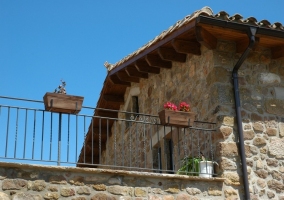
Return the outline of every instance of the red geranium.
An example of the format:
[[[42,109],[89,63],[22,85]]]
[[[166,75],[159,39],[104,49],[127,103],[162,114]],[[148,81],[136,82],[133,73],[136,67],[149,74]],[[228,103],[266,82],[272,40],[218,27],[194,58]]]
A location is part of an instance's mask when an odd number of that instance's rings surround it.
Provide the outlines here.
[[[174,103],[170,102],[166,102],[164,105],[164,108],[167,109],[175,111],[177,111],[177,107]]]
[[[178,111],[179,109],[179,111],[190,112],[190,105],[185,102],[181,102],[179,105]]]

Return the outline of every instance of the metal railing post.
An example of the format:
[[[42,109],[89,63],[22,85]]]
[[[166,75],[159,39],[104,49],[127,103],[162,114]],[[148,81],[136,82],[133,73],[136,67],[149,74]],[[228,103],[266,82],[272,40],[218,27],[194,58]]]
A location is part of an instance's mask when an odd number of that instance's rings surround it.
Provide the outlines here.
[[[61,158],[61,129],[62,117],[62,113],[59,113],[59,125],[58,140],[58,156],[57,165],[60,166]]]

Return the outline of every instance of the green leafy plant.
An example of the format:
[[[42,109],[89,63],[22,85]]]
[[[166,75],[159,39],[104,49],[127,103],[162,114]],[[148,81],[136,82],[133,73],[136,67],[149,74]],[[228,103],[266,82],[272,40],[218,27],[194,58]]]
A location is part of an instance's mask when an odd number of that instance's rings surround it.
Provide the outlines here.
[[[199,174],[199,164],[201,160],[202,162],[202,159],[201,158],[191,157],[184,157],[186,158],[182,159],[182,165],[180,169],[179,169],[177,173],[183,175],[187,175],[198,176]]]

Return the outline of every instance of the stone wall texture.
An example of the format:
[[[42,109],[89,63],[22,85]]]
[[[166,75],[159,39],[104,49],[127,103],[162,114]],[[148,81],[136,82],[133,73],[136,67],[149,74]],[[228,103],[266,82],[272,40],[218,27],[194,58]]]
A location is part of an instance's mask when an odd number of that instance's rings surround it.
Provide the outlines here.
[[[197,113],[197,119],[212,122],[217,122],[218,132],[214,138],[215,149],[213,154],[220,166],[217,172],[220,177],[226,178],[222,191],[225,199],[244,199],[241,167],[238,146],[238,132],[236,124],[232,78],[232,69],[242,54],[236,54],[236,43],[229,41],[218,41],[217,49],[209,50],[203,47],[201,56],[188,55],[186,63],[173,63],[172,69],[161,69],[161,73],[157,75],[150,75],[148,79],[141,79],[140,82],[130,87],[140,87],[139,104],[140,112],[155,115],[162,109],[165,102],[171,101],[177,104],[182,101],[190,102],[192,110]],[[284,186],[283,182],[284,174],[284,61],[280,59],[276,60],[271,59],[271,50],[257,45],[244,62],[239,71],[239,90],[241,98],[241,106],[242,120],[245,142],[245,147],[249,176],[251,199],[284,199]],[[114,146],[113,136],[109,140],[107,146]],[[139,151],[142,147],[138,145],[134,148]],[[124,94],[126,99],[131,88]],[[145,162],[141,159],[136,162]],[[121,110],[125,109],[123,104]],[[123,133],[129,131],[125,129]]]
[[[124,199],[129,200],[133,199],[138,200],[188,200],[209,199],[216,200],[221,198],[224,193],[222,189],[223,179],[213,178],[209,180],[205,178],[181,176],[182,175],[172,175],[152,174],[140,172],[128,172],[116,170],[90,169],[86,168],[56,167],[35,166],[24,164],[0,163],[0,200],[55,200],[59,199],[68,200],[119,200]],[[235,190],[226,191],[231,194],[237,194]]]

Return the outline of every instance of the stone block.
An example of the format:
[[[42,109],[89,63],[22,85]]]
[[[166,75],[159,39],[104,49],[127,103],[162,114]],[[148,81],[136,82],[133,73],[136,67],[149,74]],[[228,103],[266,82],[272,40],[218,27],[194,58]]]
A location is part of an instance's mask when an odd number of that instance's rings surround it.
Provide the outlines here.
[[[283,149],[284,145],[284,138],[271,138],[271,141],[269,147],[269,153],[273,156],[274,156],[279,159],[283,159],[284,157],[284,153]]]
[[[224,190],[225,196],[226,198],[230,197],[234,197],[232,198],[230,199],[234,199],[233,198],[237,199],[237,193],[238,195],[237,190],[236,190],[231,187],[229,187]]]
[[[262,188],[265,188],[266,186],[266,181],[263,179],[257,179],[257,185]]]
[[[213,187],[209,187],[208,191],[208,195],[213,196],[222,196],[222,188]]]
[[[5,193],[1,192],[0,193],[0,199],[3,200],[10,200],[9,196]]]
[[[148,188],[144,187],[136,187],[134,190],[134,195],[137,197],[146,197],[148,193]]]
[[[48,189],[49,191],[54,192],[58,192],[58,188],[55,186],[49,186]]]
[[[35,191],[41,191],[45,189],[46,185],[46,184],[44,180],[37,180],[33,182],[31,189]]]
[[[267,171],[263,169],[258,169],[260,170],[256,170],[255,173],[257,176],[264,179],[267,178],[268,174],[268,172]]]
[[[274,166],[272,167],[277,167],[278,165],[278,160],[270,158],[267,158],[266,161],[267,165],[271,167]]]
[[[224,172],[222,176],[222,177],[226,178],[225,183],[228,185],[240,185],[240,177],[238,173],[234,172]]]
[[[157,195],[148,195],[148,199],[151,200],[162,200],[162,197],[161,197]]]
[[[196,195],[201,194],[201,191],[197,188],[186,188],[187,193],[190,195]]]
[[[277,129],[273,128],[267,128],[266,130],[266,134],[269,136],[276,136],[277,134]]]
[[[284,123],[280,122],[279,125],[279,135],[282,137],[284,137]]]
[[[102,184],[96,184],[92,186],[93,188],[94,189],[98,191],[105,191],[106,189],[106,185]]]
[[[21,179],[5,179],[4,181],[3,179],[2,186],[2,190],[20,190],[24,188],[27,188],[27,183],[29,183],[25,180]]]
[[[269,85],[276,85],[280,83],[281,83],[281,79],[279,75],[272,73],[260,73],[258,79],[260,83],[260,84]]]
[[[55,200],[59,199],[59,194],[56,192],[49,192],[45,193],[43,197],[45,198],[43,199],[51,200]]]
[[[254,138],[255,136],[255,134],[253,130],[246,130],[244,131],[243,132],[244,136],[244,140],[250,140]]]
[[[280,181],[284,178],[282,178],[282,173],[279,172],[275,170],[274,169],[271,173],[271,174],[274,180],[275,179]]]
[[[198,198],[191,196],[190,195],[181,193],[182,194],[178,194],[176,197],[176,200],[197,200]]]
[[[263,169],[263,161],[261,160],[257,160],[256,163],[256,169]]]
[[[80,195],[90,195],[91,192],[90,191],[88,187],[78,187],[77,189],[77,193]]]
[[[284,106],[284,100],[274,99],[267,99],[269,98],[265,99],[265,104],[266,112],[274,115],[280,116],[284,116],[284,109],[283,104]]]
[[[222,157],[220,163],[220,169],[225,170],[233,170],[237,169],[237,167],[236,162],[233,162],[232,160]]]
[[[259,132],[263,132],[264,131],[264,127],[262,122],[256,122],[252,124],[254,131]]]
[[[266,140],[264,138],[260,137],[256,137],[253,141],[253,144],[257,146],[261,145],[265,145],[266,144]]]
[[[49,178],[49,182],[53,184],[61,184],[66,185],[67,183],[66,178],[64,176],[60,175],[56,176],[58,175],[53,175],[55,176],[50,176]]]
[[[267,195],[269,199],[276,197],[275,196],[275,194],[271,191],[267,191]]]
[[[24,193],[18,193],[14,195],[13,198],[15,200],[42,200],[42,196],[38,194]]]
[[[75,190],[73,188],[67,187],[62,187],[60,191],[61,196],[66,197],[74,196],[75,194]]]
[[[181,191],[177,188],[167,188],[169,189],[165,190],[167,192],[173,194],[177,194]]]
[[[124,186],[116,185],[114,186],[109,186],[107,189],[108,192],[112,194],[119,195],[128,196],[132,196],[133,190],[133,188]]]
[[[226,69],[222,67],[214,67],[209,73],[206,79],[206,82],[208,87],[217,82],[222,83],[226,83],[230,82],[231,76],[231,72]]]
[[[221,125],[220,130],[224,138],[228,138],[232,133],[233,132],[233,128],[228,126],[222,126]]]
[[[274,180],[270,180],[267,182],[267,186],[271,189],[277,191],[275,192],[280,192],[284,190],[284,186],[282,182],[280,181]]]
[[[163,195],[163,200],[175,200],[174,196],[172,195],[165,195],[164,197]]]
[[[117,200],[117,198],[115,196],[106,194],[104,193],[99,193],[95,194],[95,195],[91,197],[91,200]]]
[[[221,156],[228,157],[238,156],[238,149],[236,143],[230,142],[228,143],[222,142],[218,144],[219,151]]]

